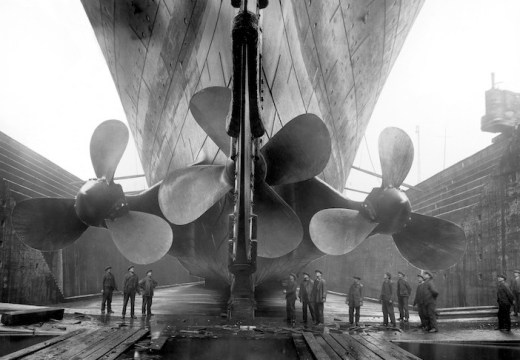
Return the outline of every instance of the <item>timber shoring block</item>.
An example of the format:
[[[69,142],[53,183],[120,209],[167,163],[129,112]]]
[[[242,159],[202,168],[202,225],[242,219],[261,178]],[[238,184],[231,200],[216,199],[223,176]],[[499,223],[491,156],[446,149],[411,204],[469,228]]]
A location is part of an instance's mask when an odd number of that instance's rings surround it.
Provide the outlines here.
[[[323,348],[320,345],[317,341],[313,334],[304,331],[303,336],[309,347],[317,360],[330,360],[330,358]]]
[[[77,335],[87,330],[85,329],[79,329],[60,336],[58,336],[43,342],[39,343],[4,356],[0,357],[0,360],[13,360],[18,359],[22,357],[27,356],[47,347],[65,340],[69,338]]]
[[[293,341],[298,357],[299,360],[314,360],[313,356],[308,347],[303,337],[303,335],[296,334],[292,334]]]
[[[145,329],[141,329],[136,332],[133,335],[100,358],[100,360],[113,360],[115,359],[129,348],[138,341],[149,333],[149,330]]]
[[[59,320],[63,319],[64,309],[62,308],[56,308],[46,307],[48,308],[43,308],[27,310],[12,311],[8,312],[2,314],[1,320],[2,324],[9,326],[25,325],[49,321],[50,319],[54,319]]]
[[[420,358],[414,355],[403,349],[397,345],[387,340],[383,339],[378,336],[374,336],[366,335],[367,336],[358,335],[361,336],[369,342],[381,348],[385,351],[397,358],[403,359],[414,360],[421,360]]]
[[[381,357],[375,354],[366,347],[361,344],[355,340],[348,334],[330,334],[330,336],[338,342],[347,352],[349,357],[356,359],[381,360]]]
[[[331,360],[341,360],[341,359],[331,346],[320,336],[316,336],[315,338],[318,343],[327,354]]]

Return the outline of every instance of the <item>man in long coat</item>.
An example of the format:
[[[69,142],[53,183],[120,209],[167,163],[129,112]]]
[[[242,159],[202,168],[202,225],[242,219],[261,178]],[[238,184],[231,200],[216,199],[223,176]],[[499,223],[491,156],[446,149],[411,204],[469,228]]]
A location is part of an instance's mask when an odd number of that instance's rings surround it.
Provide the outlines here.
[[[324,304],[326,301],[327,292],[326,283],[325,279],[322,278],[322,272],[319,270],[315,270],[316,277],[314,281],[313,288],[311,294],[311,300],[313,300],[315,304],[315,308],[314,312],[316,321],[315,320],[315,325],[324,324]]]
[[[302,303],[303,321],[305,324],[308,320],[307,313],[307,307],[310,313],[312,322],[315,323],[314,305],[311,301],[311,294],[314,282],[310,278],[310,274],[303,272],[303,279],[300,284],[298,296],[301,303]]]
[[[498,326],[495,330],[507,331],[508,333],[511,329],[511,325],[510,314],[511,307],[514,303],[514,298],[513,294],[505,281],[507,276],[500,274],[496,276],[498,281],[497,287],[497,291],[498,313],[497,312],[498,320]]]
[[[137,276],[134,271],[134,266],[130,266],[128,269],[128,273],[125,275],[123,287],[124,300],[123,305],[122,313],[122,317],[125,318],[127,304],[129,299],[131,304],[130,314],[131,318],[135,319],[137,318],[134,314],[135,300],[136,292],[139,292],[138,285],[139,280]]]
[[[154,289],[157,285],[157,281],[152,278],[152,270],[148,270],[146,276],[146,277],[139,281],[139,288],[141,293],[143,297],[142,310],[142,315],[152,316],[154,315],[151,311],[152,302],[154,293]]]
[[[393,303],[393,284],[391,281],[391,274],[388,272],[384,274],[384,282],[383,282],[380,296],[380,300],[382,304],[383,318],[383,325],[388,327],[388,317],[390,317],[391,324],[394,328],[396,326],[396,322],[395,317]]]
[[[103,287],[102,291],[103,295],[101,309],[102,314],[106,313],[105,312],[105,303],[106,305],[107,313],[113,313],[111,306],[112,298],[112,294],[115,289],[117,292],[117,287],[114,275],[111,272],[111,266],[107,266],[105,269],[105,273],[102,281]]]
[[[400,321],[408,322],[409,318],[408,302],[411,291],[411,287],[406,280],[406,275],[402,272],[398,271],[398,276],[397,289],[398,305],[400,317],[399,320]]]
[[[424,290],[423,295],[425,309],[427,332],[434,333],[438,332],[436,315],[435,311],[436,307],[436,301],[438,294],[438,292],[433,282],[433,277],[431,273],[426,271],[424,273],[425,281],[423,289]]]
[[[413,306],[417,306],[418,314],[420,318],[421,325],[420,326],[421,329],[425,330],[427,329],[425,309],[424,298],[424,279],[423,275],[419,274],[418,276],[417,274],[419,284],[417,287],[415,296],[413,304]]]
[[[290,273],[289,278],[285,291],[286,302],[287,322],[290,326],[295,324],[295,302],[297,297],[296,294],[297,289],[296,278],[296,274]]]
[[[363,304],[363,286],[360,282],[361,278],[357,276],[354,276],[354,283],[350,286],[347,297],[346,301],[349,307],[349,322],[352,326],[354,319],[354,310],[355,312],[355,326],[359,326],[360,312],[360,308]]]

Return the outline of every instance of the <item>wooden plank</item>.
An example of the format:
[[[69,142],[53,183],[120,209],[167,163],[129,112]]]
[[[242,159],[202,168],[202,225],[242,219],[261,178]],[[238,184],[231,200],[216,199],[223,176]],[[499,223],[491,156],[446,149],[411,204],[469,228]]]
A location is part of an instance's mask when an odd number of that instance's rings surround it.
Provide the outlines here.
[[[63,342],[55,344],[27,357],[28,360],[51,359],[56,359],[63,358],[70,359],[75,355],[92,346],[93,346],[107,337],[116,330],[109,328],[103,328],[90,332],[81,333],[80,336],[73,337],[68,339]]]
[[[40,309],[23,310],[7,312],[2,314],[1,321],[3,324],[8,326],[25,325],[42,322],[45,322],[51,319],[55,319],[59,320],[63,319],[64,309],[62,308],[38,308]]]
[[[86,349],[81,352],[74,355],[70,360],[94,360],[104,355],[134,334],[138,329],[120,329],[112,334],[98,343]]]
[[[303,336],[307,344],[311,350],[317,360],[330,360],[330,358],[325,351],[319,344],[313,334],[304,331]]]
[[[141,329],[138,331],[133,335],[125,341],[120,344],[102,357],[101,356],[100,360],[113,360],[115,359],[129,348],[136,342],[142,338],[149,333],[149,330],[145,329]]]
[[[11,360],[18,359],[22,357],[36,352],[47,347],[65,340],[69,338],[77,335],[87,330],[85,329],[79,329],[68,333],[48,340],[20,350],[4,356],[0,357],[0,360]]]
[[[365,346],[373,352],[378,355],[382,358],[386,360],[394,360],[401,359],[401,357],[400,356],[396,357],[392,354],[388,353],[387,350],[382,348],[382,345],[376,345],[368,341],[367,340],[364,336],[356,335],[351,335],[353,339],[357,341],[364,346]]]
[[[162,348],[167,340],[174,334],[176,330],[176,326],[167,326],[161,333],[158,338],[154,339],[152,339],[148,348],[153,351],[161,351]]]
[[[350,335],[340,334],[330,334],[330,336],[340,344],[347,352],[349,357],[356,359],[381,360],[381,357],[380,357],[361,344],[350,337]]]
[[[369,342],[379,347],[396,358],[414,360],[421,360],[420,358],[408,352],[397,345],[391,342],[381,338],[367,335],[362,337]]]
[[[331,360],[341,360],[341,359],[331,346],[329,346],[325,340],[320,336],[316,336],[315,338],[318,343],[327,354]]]
[[[348,357],[347,352],[337,341],[332,338],[330,334],[323,334],[322,336],[323,338],[332,349],[343,359],[347,359]]]
[[[294,334],[293,332],[292,336],[294,345],[295,345],[296,351],[298,355],[298,359],[301,360],[314,360],[313,356],[308,347],[302,335]]]

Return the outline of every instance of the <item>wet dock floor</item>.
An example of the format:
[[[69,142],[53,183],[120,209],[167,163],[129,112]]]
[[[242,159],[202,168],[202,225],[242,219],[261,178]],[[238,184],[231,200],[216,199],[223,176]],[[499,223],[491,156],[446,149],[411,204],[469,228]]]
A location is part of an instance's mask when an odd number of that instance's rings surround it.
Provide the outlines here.
[[[100,312],[100,297],[61,304],[65,309],[65,318],[61,324],[66,324],[66,331],[71,331],[80,326],[134,328],[149,329],[150,336],[137,342],[134,347],[124,353],[123,358],[160,359],[297,359],[292,335],[307,332],[314,334],[337,334],[342,333],[377,337],[382,340],[395,342],[405,349],[423,358],[436,359],[450,359],[455,352],[462,359],[471,359],[456,351],[468,353],[476,351],[478,343],[486,342],[491,358],[519,358],[517,345],[520,340],[520,330],[517,319],[513,318],[513,330],[509,334],[493,330],[497,320],[493,318],[470,321],[453,319],[439,321],[439,333],[432,334],[416,329],[419,322],[416,312],[411,312],[410,323],[401,323],[398,328],[390,329],[378,325],[382,324],[381,304],[366,301],[361,310],[361,327],[350,330],[348,323],[348,309],[342,296],[329,294],[325,308],[325,326],[317,327],[299,322],[293,327],[288,327],[285,321],[285,302],[283,294],[259,303],[259,310],[255,319],[246,323],[225,319],[225,299],[221,299],[216,292],[197,284],[157,289],[153,300],[152,311],[156,316],[141,317],[141,299],[136,299],[136,319],[130,319],[128,311],[126,319],[121,318],[122,298],[121,294],[114,294],[112,306],[114,314],[103,316]],[[164,343],[160,352],[150,351],[150,344],[163,337]],[[297,319],[301,321],[301,307],[297,303]],[[74,324],[78,319],[83,319],[81,324]],[[456,343],[462,347],[454,351]],[[506,348],[499,348],[505,344]]]

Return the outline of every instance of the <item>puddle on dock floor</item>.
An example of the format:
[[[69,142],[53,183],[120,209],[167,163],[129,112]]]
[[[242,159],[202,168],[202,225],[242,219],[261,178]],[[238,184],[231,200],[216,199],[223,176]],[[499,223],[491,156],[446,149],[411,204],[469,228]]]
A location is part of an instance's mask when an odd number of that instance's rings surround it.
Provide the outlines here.
[[[466,344],[438,343],[402,342],[394,342],[405,350],[424,360],[446,360],[450,359],[465,360],[471,360],[475,359],[484,360],[516,360],[520,359],[520,342],[502,343],[492,343],[480,344],[476,343]]]
[[[45,336],[37,335],[39,336],[27,335],[0,335],[0,357],[11,353],[28,347],[33,345],[50,339],[55,336]]]

